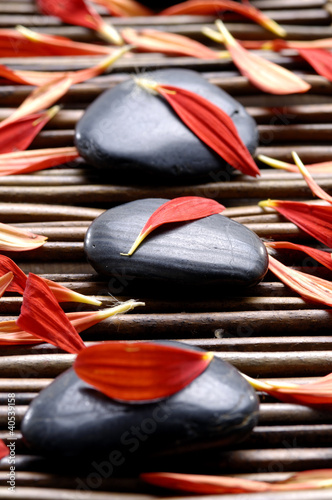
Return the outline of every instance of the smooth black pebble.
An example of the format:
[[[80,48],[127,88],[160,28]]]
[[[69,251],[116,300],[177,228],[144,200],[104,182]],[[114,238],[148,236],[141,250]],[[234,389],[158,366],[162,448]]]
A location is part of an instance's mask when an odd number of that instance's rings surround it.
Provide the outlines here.
[[[229,180],[233,171],[225,161],[199,139],[182,122],[163,98],[152,94],[138,86],[133,78],[105,92],[92,103],[78,123],[76,128],[75,143],[81,156],[93,165],[108,171],[114,175],[121,176],[128,182],[148,182],[152,179],[185,180],[205,178],[211,181],[220,181]],[[258,140],[258,134],[256,124],[246,111],[243,106],[222,90],[208,82],[196,72],[190,70],[170,69],[147,73],[143,76],[161,83],[165,83],[181,87],[199,94],[221,108],[232,118],[243,141],[251,152],[255,150]]]
[[[117,452],[119,466],[128,459],[135,462],[139,457],[155,453],[162,454],[170,451],[174,454],[216,446],[226,446],[245,438],[256,424],[258,419],[258,400],[255,392],[234,367],[218,358],[214,358],[206,370],[187,387],[175,394],[158,402],[139,404],[117,402],[107,397],[77,377],[73,369],[68,370],[42,391],[31,404],[23,420],[21,428],[25,441],[34,451],[43,455],[54,455],[85,457],[91,458]],[[172,341],[172,345],[183,345]]]
[[[147,220],[158,207],[168,200],[162,199],[142,199],[118,206],[107,211],[93,221],[87,232],[85,240],[85,250],[88,260],[98,273],[113,277],[109,283],[112,293],[116,293],[116,287],[120,285],[124,287],[135,279],[172,283],[176,285],[196,285],[201,288],[217,284],[222,292],[225,286],[251,286],[262,280],[268,269],[268,258],[265,246],[258,236],[244,226],[220,214],[213,215],[199,220],[175,224],[166,224],[152,232],[141,244],[132,256],[124,256],[119,254],[128,252]]]

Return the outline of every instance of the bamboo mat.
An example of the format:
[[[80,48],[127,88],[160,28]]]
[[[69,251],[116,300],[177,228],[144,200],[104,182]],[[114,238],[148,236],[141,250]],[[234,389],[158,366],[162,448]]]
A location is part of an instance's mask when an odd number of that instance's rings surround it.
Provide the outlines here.
[[[105,182],[93,168],[79,160],[63,166],[27,175],[0,177],[0,220],[43,234],[49,239],[41,249],[15,255],[15,260],[25,272],[31,271],[65,284],[76,291],[97,296],[105,306],[117,299],[135,298],[146,302],[146,307],[105,321],[82,334],[87,344],[106,339],[175,339],[210,350],[250,376],[297,381],[309,381],[332,371],[331,311],[306,302],[279,282],[269,272],[261,284],[236,294],[213,289],[207,296],[196,290],[189,296],[169,289],[157,296],[146,287],[127,282],[126,277],[116,274],[110,281],[98,276],[85,260],[83,249],[84,235],[91,221],[106,209],[120,203],[146,197],[206,196],[219,200],[227,207],[225,214],[256,232],[261,238],[312,243],[310,237],[271,210],[266,211],[257,206],[259,199],[274,198],[304,200],[312,197],[300,175],[262,168],[261,178],[257,180],[238,174],[230,183],[216,177],[207,183],[181,186],[139,186]],[[308,94],[285,97],[266,95],[256,89],[227,61],[214,62],[182,57],[168,57],[156,54],[139,54],[117,61],[111,73],[72,87],[61,101],[62,109],[36,138],[31,148],[72,146],[75,125],[87,106],[104,90],[139,72],[162,67],[181,67],[194,69],[242,102],[258,123],[260,142],[257,153],[288,161],[295,149],[305,163],[332,160],[332,84],[314,73],[290,51],[286,58],[270,53],[269,58],[300,73],[313,86]],[[98,499],[149,500],[157,496],[156,491],[141,484],[133,471],[132,477],[104,479],[101,488],[79,491],[78,485],[87,478],[70,467],[65,472],[58,462],[32,455],[23,442],[19,427],[28,405],[41,390],[73,363],[73,357],[50,345],[43,344],[30,347],[2,347],[0,354],[0,438],[7,438],[7,395],[16,392],[16,498],[45,500]],[[184,457],[172,457],[172,471],[236,475],[271,481],[284,478],[288,472],[319,468],[332,468],[332,414],[279,402],[261,393],[260,422],[247,440],[229,450],[214,449]],[[332,36],[331,3],[325,0],[257,0],[252,2],[287,28],[288,39],[312,39]],[[0,0],[0,27],[15,27],[18,23],[46,33],[68,36],[79,41],[97,42],[95,34],[83,28],[63,25],[59,20],[39,14],[31,0]],[[152,27],[201,39],[200,28],[203,23],[213,26],[213,18],[184,16],[173,18],[160,17],[112,20],[115,26]],[[16,68],[51,70],[81,69],[97,61],[99,57],[67,57],[0,59],[0,63]],[[291,492],[242,495],[220,495],[221,499],[261,500],[332,499],[332,488],[322,491]],[[0,119],[7,117],[31,91],[30,87],[13,85],[0,81]],[[245,39],[263,39],[270,36],[263,29],[233,16],[228,18],[227,25],[235,36]],[[288,264],[331,280],[331,273],[301,254],[294,254],[283,259]],[[0,300],[1,320],[17,318],[22,299],[13,294]],[[5,485],[8,476],[6,460],[0,466],[0,499],[13,498]],[[318,175],[319,184],[332,195],[332,176]],[[150,465],[150,470],[163,470],[163,459],[157,456]],[[64,304],[65,311],[77,311],[77,306]]]

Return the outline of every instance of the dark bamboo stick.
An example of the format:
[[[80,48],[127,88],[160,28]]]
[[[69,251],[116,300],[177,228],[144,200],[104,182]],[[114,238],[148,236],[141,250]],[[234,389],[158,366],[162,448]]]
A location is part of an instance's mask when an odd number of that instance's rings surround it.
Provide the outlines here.
[[[281,357],[280,352],[253,352],[249,353],[235,352],[216,352],[215,355],[229,362],[241,371],[251,376],[260,376],[265,377],[278,376],[282,375],[287,377],[300,376],[304,374],[308,376],[322,376],[327,374],[331,371],[332,351],[328,351],[308,352],[301,351],[297,352],[283,352]],[[4,356],[0,357],[0,363],[1,371],[5,377],[20,377],[28,375],[38,377],[50,377],[57,376],[72,365],[75,356],[70,354],[58,354],[40,355],[24,355]]]
[[[6,203],[0,202],[0,215],[1,221],[9,223],[14,221],[25,222],[23,221],[31,222],[31,220],[36,221],[73,220],[93,220],[102,213],[105,211],[103,210],[86,207],[81,207],[57,205],[34,203],[31,204],[27,203],[23,199],[23,203],[14,203],[10,202]]]
[[[79,205],[92,203],[97,204],[123,203],[137,199],[153,197],[172,198],[179,196],[188,196],[192,195],[208,197],[224,200],[248,198],[255,199],[266,199],[267,195],[271,198],[295,199],[304,198],[310,200],[312,196],[311,192],[304,180],[282,180],[278,182],[262,179],[251,179],[246,180],[238,180],[226,182],[211,182],[190,186],[128,186],[99,184],[72,186],[68,185],[62,186],[0,186],[0,198],[5,202],[25,203],[32,204],[38,202],[44,204],[57,203]],[[275,157],[287,161],[291,160],[291,151],[296,150],[304,162],[321,161],[327,160],[332,157],[332,147],[313,147],[292,145],[288,147],[259,148],[257,153]],[[328,179],[323,179],[319,181],[320,186],[328,192],[332,192],[332,181]],[[54,212],[54,208],[49,209]]]
[[[38,392],[49,385],[53,379],[51,378],[18,378],[14,379],[12,378],[8,378],[0,377],[0,391],[5,392],[3,391],[10,392]]]
[[[313,123],[315,127],[321,124],[331,124],[331,115],[332,105],[328,102],[322,104],[318,103],[314,104],[284,105],[283,104],[276,106],[272,104],[272,96],[266,96],[267,99],[271,99],[271,105],[258,107],[248,106],[247,110],[255,119],[260,126],[260,130],[265,131],[271,126],[276,127],[279,131],[288,130],[288,126],[296,127],[294,124],[302,125],[306,125],[305,129]],[[46,127],[63,130],[72,129],[83,114],[83,109],[62,109],[50,122]],[[7,97],[14,107],[15,103],[15,96],[17,92],[20,100],[29,92],[29,88],[25,87],[10,87],[11,91],[11,95]],[[109,75],[108,79],[109,83],[105,84],[105,88],[116,85],[129,77],[127,75]],[[7,118],[12,112],[14,108],[8,107],[2,107],[0,110],[0,120]],[[25,88],[25,94],[21,93]],[[111,82],[110,76],[114,77]],[[102,85],[98,81],[98,86]]]

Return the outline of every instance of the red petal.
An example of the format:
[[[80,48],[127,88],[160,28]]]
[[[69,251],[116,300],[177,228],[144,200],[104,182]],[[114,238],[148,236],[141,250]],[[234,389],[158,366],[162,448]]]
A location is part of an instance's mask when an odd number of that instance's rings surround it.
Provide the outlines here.
[[[2,297],[2,296],[8,288],[14,277],[13,273],[11,272],[9,272],[4,275],[0,277],[0,297]]]
[[[304,231],[320,241],[329,247],[332,247],[332,207],[330,206],[319,205],[302,202],[298,202],[278,200],[268,200],[259,203],[260,206],[273,208],[286,218],[295,224]]]
[[[212,359],[212,354],[188,349],[146,342],[131,343],[117,341],[119,342],[109,342],[88,347],[78,355],[74,364],[74,368],[78,376],[111,398],[126,401],[132,401],[153,400],[169,396],[179,391],[188,385],[204,371]]]
[[[21,313],[17,321],[17,325],[23,330],[39,337],[46,341],[63,349],[71,353],[77,353],[85,347],[83,341],[74,328],[59,305],[53,293],[43,279],[34,274],[30,273],[27,280],[21,309]]]
[[[89,328],[105,319],[118,314],[127,312],[134,309],[136,307],[146,305],[142,302],[137,302],[134,300],[128,300],[128,301],[121,303],[117,306],[99,311],[88,311],[69,313],[66,315],[78,333]]]
[[[290,71],[253,53],[248,51],[237,42],[219,19],[216,23],[222,35],[224,42],[232,57],[233,61],[236,65],[241,73],[248,78],[250,82],[260,89],[265,92],[276,94],[283,94],[302,93],[308,91],[311,86],[299,77]]]
[[[297,251],[301,251],[305,253],[319,262],[327,268],[332,270],[332,253],[306,246],[285,241],[276,241],[274,242],[265,242],[265,244],[268,248],[281,249],[289,249]]]
[[[305,405],[319,409],[332,410],[332,373],[314,382],[300,385],[296,384],[284,384],[262,379],[253,379],[245,375],[243,375],[246,379],[255,389],[263,391],[282,401],[295,404]]]
[[[52,291],[58,302],[80,302],[100,306],[101,302],[91,297],[77,293],[58,283],[40,277]],[[14,277],[13,281],[8,288],[8,291],[19,292],[17,293],[23,294],[26,286],[27,277],[23,271],[8,257],[0,254],[0,276],[9,271],[13,273]]]
[[[226,208],[214,200],[206,198],[191,196],[188,197],[182,197],[171,200],[161,205],[150,217],[141,231],[128,253],[123,255],[132,255],[136,249],[145,238],[149,234],[155,229],[164,224],[168,223],[181,222],[195,220],[210,216],[211,215],[220,213]]]
[[[37,0],[37,3],[43,14],[47,15],[51,15],[59,18],[66,23],[76,25],[83,26],[90,29],[93,29],[104,35],[110,41],[121,46],[122,40],[118,33],[111,25],[107,25],[94,8],[83,1],[85,0],[57,0],[56,2],[53,0]]]
[[[79,333],[85,330],[107,318],[121,313],[125,313],[139,306],[146,305],[143,303],[129,300],[119,305],[108,309],[97,311],[88,311],[67,313],[66,315],[69,320],[77,332]],[[0,322],[0,345],[19,345],[38,344],[44,341],[37,335],[31,334],[19,328],[14,320]]]
[[[13,260],[6,256],[0,254],[0,274],[1,276],[9,272],[12,272],[14,277],[13,280],[9,286],[7,291],[17,292],[22,295],[24,291],[26,284],[27,277],[23,271],[19,268]]]
[[[196,475],[189,474],[167,473],[145,473],[140,475],[140,478],[149,483],[158,486],[175,490],[201,494],[228,494],[261,492],[276,491],[284,491],[326,488],[332,485],[332,469],[308,471],[292,474],[290,478],[285,481],[271,483],[267,482],[244,479],[236,477]]]
[[[255,176],[261,174],[250,153],[242,141],[232,120],[227,114],[217,106],[197,94],[181,88],[168,85],[158,85],[156,89],[168,102],[177,114],[191,131],[232,166],[245,174]]]
[[[79,157],[79,153],[75,147],[65,147],[63,148],[54,148],[38,150],[31,150],[18,153],[13,153],[0,155],[0,176],[27,173],[36,171],[56,166],[73,160]]]
[[[326,305],[332,308],[332,282],[292,269],[284,265],[270,255],[269,258],[269,270],[279,278],[282,282],[301,295],[304,299]]]
[[[217,13],[225,10],[235,12],[244,16],[245,17],[250,19],[266,28],[279,36],[286,36],[286,31],[274,21],[257,9],[248,3],[239,3],[229,0],[188,0],[188,1],[181,3],[166,9],[159,14],[164,16],[181,15],[212,15],[216,16]]]
[[[328,50],[321,48],[313,49],[315,48],[304,48],[300,49],[298,48],[296,49],[300,56],[308,62],[315,70],[318,74],[326,78],[330,81],[332,81],[332,54]]]
[[[153,16],[154,12],[140,3],[134,0],[94,0],[94,3],[101,5],[107,8],[111,15],[116,16],[122,17],[145,16]]]
[[[12,30],[16,35],[20,37],[20,41],[23,45],[27,44],[30,48],[31,55],[52,55],[56,56],[67,55],[107,55],[116,50],[112,47],[74,41],[66,37],[52,35],[35,32],[22,26],[18,26],[16,31]],[[1,54],[1,32],[4,30],[0,30],[0,56]]]
[[[297,166],[303,176],[309,187],[313,193],[314,194],[321,199],[326,201],[331,204],[332,204],[332,197],[327,194],[313,179],[309,172],[295,152],[292,152],[292,155]]]
[[[171,33],[163,32],[151,29],[146,29],[139,32],[131,28],[126,28],[120,32],[125,41],[135,46],[135,49],[148,52],[157,52],[174,55],[173,54],[193,57],[205,59],[214,59],[218,58],[218,53],[215,51],[210,49],[204,45],[185,36]]]
[[[24,116],[15,120],[2,124],[0,122],[0,153],[3,154],[27,149],[33,140],[48,121],[50,121],[59,110],[59,106],[55,106],[47,111]]]
[[[10,452],[9,449],[2,439],[0,439],[0,460],[9,455]]]

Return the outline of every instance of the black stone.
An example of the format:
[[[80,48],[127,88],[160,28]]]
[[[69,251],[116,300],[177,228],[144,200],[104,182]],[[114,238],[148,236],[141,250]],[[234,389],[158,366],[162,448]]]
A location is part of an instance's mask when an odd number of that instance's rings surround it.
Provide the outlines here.
[[[263,243],[255,234],[244,226],[218,214],[199,220],[176,224],[167,224],[151,232],[131,257],[125,256],[119,254],[128,252],[136,238],[152,213],[167,200],[163,199],[145,199],[135,201],[110,209],[97,218],[88,229],[85,240],[85,250],[88,260],[97,272],[104,275],[113,276],[109,283],[110,289],[114,294],[120,277],[123,288],[134,279],[162,281],[175,284],[194,285],[200,288],[218,284],[220,291],[226,286],[250,286],[259,282],[264,276],[267,270],[268,262],[267,252]]]
[[[258,400],[255,392],[234,367],[215,357],[206,370],[188,386],[174,395],[157,402],[141,404],[120,403],[109,398],[77,377],[72,368],[60,376],[32,402],[23,420],[21,428],[25,441],[35,452],[43,455],[88,458],[107,455],[111,452],[117,451],[120,465],[120,456],[139,465],[139,458],[153,454],[164,455],[168,453],[175,454],[217,446],[227,446],[244,438],[258,422]]]
[[[211,181],[230,180],[233,170],[225,161],[199,139],[182,122],[163,98],[152,94],[138,86],[133,78],[105,92],[91,104],[77,125],[75,143],[82,157],[93,165],[130,181],[136,182],[137,178],[142,182],[148,182],[152,179],[187,180],[201,178]],[[194,71],[178,69],[155,71],[142,76],[161,82],[179,86],[199,94],[224,110],[232,118],[243,141],[252,153],[256,149],[258,138],[256,123],[248,114],[242,105],[216,86],[211,84]]]

